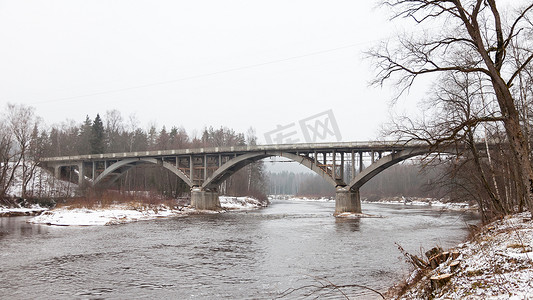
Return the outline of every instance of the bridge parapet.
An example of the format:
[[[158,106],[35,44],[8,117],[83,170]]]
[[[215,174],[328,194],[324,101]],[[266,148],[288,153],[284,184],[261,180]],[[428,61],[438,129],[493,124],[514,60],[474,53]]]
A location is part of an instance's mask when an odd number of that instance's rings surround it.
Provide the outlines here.
[[[144,157],[152,157],[182,155],[238,153],[243,152],[272,151],[330,151],[333,149],[340,151],[361,151],[365,152],[374,151],[379,151],[402,150],[408,148],[422,148],[428,146],[422,143],[408,142],[367,141],[369,142],[351,142],[329,143],[312,143],[290,144],[261,145],[251,146],[205,147],[207,148],[165,150],[124,152],[116,153],[94,154],[69,156],[49,157],[42,158],[42,162],[79,161],[86,161],[110,159]]]

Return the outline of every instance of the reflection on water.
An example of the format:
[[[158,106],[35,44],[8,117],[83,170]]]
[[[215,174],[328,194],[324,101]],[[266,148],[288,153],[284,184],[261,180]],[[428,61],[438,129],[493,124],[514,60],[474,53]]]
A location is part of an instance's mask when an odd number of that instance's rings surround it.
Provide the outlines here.
[[[29,217],[0,217],[0,239],[6,238],[15,239],[20,239],[26,237],[30,237],[34,235],[44,234],[48,232],[48,227],[44,226],[33,226],[25,222]]]
[[[359,231],[359,227],[360,225],[361,219],[357,218],[352,219],[350,218],[335,218],[335,226],[337,230],[344,231],[348,230],[351,231]]]
[[[107,227],[54,227],[26,224],[27,217],[0,218],[0,283],[0,296],[7,298],[142,298],[229,299],[241,298],[268,299],[276,298],[288,289],[317,284],[322,279],[338,285],[359,284],[383,291],[407,271],[394,242],[398,242],[408,251],[418,253],[421,247],[428,249],[436,244],[446,247],[454,245],[466,236],[465,221],[472,221],[473,215],[412,207],[363,204],[365,213],[385,216],[383,218],[333,219],[334,202],[277,201],[268,208],[256,211],[192,216],[184,218],[162,219]],[[352,299],[376,299],[376,294],[359,288],[343,289]],[[291,294],[289,298],[301,298],[311,290],[301,289]],[[337,298],[341,295],[331,291],[328,295],[319,294],[324,298]]]

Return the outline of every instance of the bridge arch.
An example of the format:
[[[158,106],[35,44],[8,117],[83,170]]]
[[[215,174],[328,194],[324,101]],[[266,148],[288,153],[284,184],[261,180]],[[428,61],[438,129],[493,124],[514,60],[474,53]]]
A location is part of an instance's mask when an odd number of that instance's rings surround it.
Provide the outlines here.
[[[314,163],[311,159],[295,154],[287,152],[273,151],[265,151],[258,153],[247,153],[236,157],[228,161],[221,166],[209,177],[205,181],[202,185],[202,189],[216,189],[219,185],[233,174],[247,165],[262,159],[275,156],[279,157],[283,157],[299,163],[310,169],[319,175],[335,187],[337,184],[333,178],[325,171]]]
[[[358,174],[346,185],[341,185],[336,181],[325,171],[314,163],[311,159],[295,154],[287,152],[276,152],[266,151],[259,153],[249,153],[238,156],[230,160],[217,169],[201,186],[202,189],[216,189],[223,181],[227,179],[236,172],[249,164],[265,158],[274,156],[283,157],[299,163],[305,166],[313,171],[337,188],[343,188],[356,191],[363,185],[371,179],[386,169],[400,162],[416,156],[428,154],[428,149],[424,148],[413,148],[394,152],[379,159],[364,169]]]
[[[340,184],[326,171],[317,165],[312,159],[292,153],[281,151],[267,151],[246,153],[235,157],[231,159],[218,168],[214,173],[205,180],[201,186],[202,189],[215,189],[233,174],[249,164],[268,157],[283,157],[299,163],[318,174],[333,186],[338,188],[340,187],[355,191],[371,179],[386,169],[393,165],[410,158],[428,153],[428,149],[420,148],[413,148],[391,153],[374,162],[358,174],[346,185]],[[131,168],[141,164],[154,164],[159,165],[175,174],[190,187],[194,185],[189,177],[174,165],[160,159],[152,158],[128,158],[116,162],[107,167],[92,183],[93,187],[109,177],[115,175],[114,181],[121,177],[125,172]],[[114,173],[119,169],[119,173]]]
[[[109,177],[116,171],[122,168],[127,168],[120,172],[117,177],[112,180],[114,181],[124,174],[128,170],[133,167],[137,165],[144,164],[154,164],[159,165],[166,169],[171,171],[187,184],[188,186],[192,187],[193,185],[190,179],[180,170],[175,166],[171,164],[160,159],[152,158],[128,158],[116,162],[108,167],[93,181],[92,185],[94,186],[98,184],[103,180]]]
[[[409,149],[403,150],[389,154],[376,161],[363,170],[353,178],[347,186],[351,190],[359,190],[360,187],[374,177],[386,169],[400,162],[413,157],[430,153],[429,152],[428,149],[421,148],[419,149]]]

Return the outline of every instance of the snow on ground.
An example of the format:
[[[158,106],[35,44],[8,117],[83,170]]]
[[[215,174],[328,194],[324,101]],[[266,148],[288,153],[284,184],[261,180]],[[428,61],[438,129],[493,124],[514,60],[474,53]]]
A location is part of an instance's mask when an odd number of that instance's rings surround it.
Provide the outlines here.
[[[53,198],[62,197],[69,197],[74,196],[78,186],[75,184],[68,181],[59,180],[53,176],[53,174],[42,168],[36,166],[35,174],[29,182],[27,186],[27,193],[35,197]],[[16,171],[11,185],[8,189],[8,196],[20,197],[22,193],[22,167],[18,167]]]
[[[441,200],[433,198],[428,198],[406,197],[392,197],[390,198],[385,198],[378,201],[361,201],[365,203],[390,204],[395,205],[420,206],[429,206],[436,207],[448,210],[470,210],[478,208],[467,203],[455,203],[445,202]]]
[[[164,217],[172,217],[186,214],[188,210],[171,209],[163,205],[155,207],[143,207],[135,205],[114,205],[107,208],[99,209],[76,208],[72,209],[68,208],[59,208],[44,212],[40,215],[33,218],[28,221],[29,223],[53,225],[64,226],[68,226],[72,225],[77,226],[106,225],[111,225],[143,220],[147,220]]]
[[[28,222],[39,224],[59,225],[63,226],[72,225],[82,226],[119,224],[136,221],[165,217],[181,216],[200,212],[188,207],[182,207],[177,209],[173,209],[163,205],[153,206],[144,206],[141,204],[121,204],[98,209],[76,208],[70,209],[67,207],[54,209],[49,211],[45,208],[37,206],[33,206],[26,208],[14,208],[0,207],[0,216],[12,216],[41,214],[33,218]],[[41,168],[37,167],[35,175],[29,183],[27,187],[28,194],[37,197],[43,198],[74,197],[77,190],[77,185],[73,183],[56,179],[51,173]],[[251,209],[263,207],[262,202],[250,197],[238,197],[220,196],[221,206],[223,210]],[[20,197],[22,192],[22,170],[20,167],[15,173],[14,179],[8,191],[8,196],[12,196],[13,198]],[[215,212],[203,211],[200,213],[217,213]]]
[[[477,206],[472,206],[467,203],[453,203],[445,202],[441,199],[429,198],[407,197],[393,197],[383,198],[378,201],[369,201],[362,198],[362,203],[386,204],[397,205],[420,206],[429,206],[436,207],[448,210],[464,210],[477,209]],[[291,195],[270,195],[269,199],[274,200],[307,201],[326,202],[335,201],[335,197],[302,197]]]
[[[401,299],[521,299],[533,299],[533,221],[530,213],[520,213],[492,223],[483,227],[480,232],[467,242],[459,245],[455,250],[461,252],[457,260],[460,266],[455,271],[451,271],[450,266],[451,260],[447,260],[427,275],[417,284],[412,287]],[[442,287],[432,290],[428,279],[432,276],[446,273],[452,274],[451,280]]]
[[[254,209],[261,208],[267,205],[260,202],[260,201],[254,198],[248,197],[239,197],[223,196],[219,196],[219,200],[222,208],[224,209],[231,210],[240,209],[238,210]]]
[[[270,195],[268,196],[269,200],[278,200],[299,201],[307,201],[324,202],[335,201],[335,198],[327,197],[308,197],[289,195]]]
[[[40,215],[33,218],[28,221],[30,223],[63,226],[81,226],[104,225],[112,225],[144,220],[182,216],[200,213],[217,213],[214,211],[198,211],[190,207],[170,208],[164,205],[150,206],[146,206],[136,203],[111,205],[105,208],[90,209],[84,208],[70,208],[66,207],[58,208],[49,211],[45,211]],[[220,196],[220,201],[222,209],[231,210],[241,209],[246,210],[263,207],[260,201],[250,197],[238,197]]]
[[[318,198],[300,197],[293,197],[288,199],[288,200],[295,201],[301,201],[318,202],[326,202],[335,201],[335,199],[334,198],[322,197]]]

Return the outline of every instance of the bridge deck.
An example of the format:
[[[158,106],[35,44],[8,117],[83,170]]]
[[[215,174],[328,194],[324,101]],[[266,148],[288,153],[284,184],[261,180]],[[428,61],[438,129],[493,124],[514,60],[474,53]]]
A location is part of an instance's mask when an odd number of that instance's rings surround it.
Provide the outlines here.
[[[90,161],[110,159],[139,158],[169,156],[208,154],[227,154],[266,151],[314,152],[329,151],[348,152],[393,151],[398,151],[408,149],[420,149],[428,146],[418,143],[394,142],[379,142],[374,141],[370,142],[349,142],[327,143],[311,143],[266,145],[246,146],[212,147],[189,149],[161,150],[111,153],[69,156],[51,157],[46,157],[41,159],[42,162],[86,161]]]

